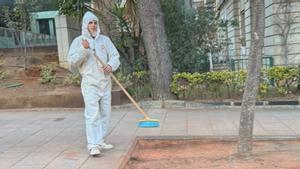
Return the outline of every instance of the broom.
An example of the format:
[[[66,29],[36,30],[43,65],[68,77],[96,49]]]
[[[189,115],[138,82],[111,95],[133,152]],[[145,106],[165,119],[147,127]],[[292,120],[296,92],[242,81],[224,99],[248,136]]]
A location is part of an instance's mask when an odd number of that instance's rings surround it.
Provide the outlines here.
[[[123,91],[130,100],[139,111],[139,113],[143,115],[144,117],[143,119],[139,120],[138,126],[142,128],[146,128],[157,127],[159,126],[159,120],[157,119],[153,119],[149,117],[137,103],[127,91],[115,76],[113,73],[110,73],[110,75],[113,79]],[[104,67],[107,65],[103,62],[101,60],[94,52],[94,56],[95,58],[99,65],[99,63]]]

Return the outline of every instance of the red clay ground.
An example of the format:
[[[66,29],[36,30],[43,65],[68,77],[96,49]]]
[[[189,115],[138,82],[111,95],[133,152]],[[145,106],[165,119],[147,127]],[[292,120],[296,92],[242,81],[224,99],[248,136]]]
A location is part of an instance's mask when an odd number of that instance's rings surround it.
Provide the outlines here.
[[[71,74],[69,71],[63,68],[59,67],[55,61],[51,62],[38,62],[41,64],[31,64],[25,71],[20,65],[22,65],[18,58],[13,58],[7,57],[4,59],[0,57],[0,74],[2,70],[9,73],[4,78],[0,78],[0,108],[6,108],[4,109],[15,108],[25,108],[48,107],[83,107],[83,102],[81,94],[80,86],[75,86],[70,84],[66,84],[66,77]],[[42,66],[49,65],[47,64],[52,64],[54,69],[53,71],[56,78],[54,83],[41,84],[41,72]],[[113,86],[112,98],[113,96],[112,105],[118,105],[127,102],[126,96],[120,90],[117,86]],[[19,64],[12,64],[17,63]]]
[[[236,142],[224,141],[215,141],[183,140],[172,141],[168,140],[139,140],[131,155],[131,156],[124,169],[300,169],[300,141],[258,141],[254,142],[253,156],[246,160],[241,160],[234,157],[234,153],[236,152]]]
[[[33,60],[39,60],[34,63],[29,64],[28,69],[24,71],[24,68],[20,67],[20,65],[24,65],[22,58],[14,57],[6,57],[0,56],[0,71],[4,71],[9,72],[4,79],[0,79],[0,98],[14,98],[26,96],[56,95],[71,94],[80,94],[81,91],[79,86],[70,85],[64,84],[64,79],[70,72],[67,70],[58,66],[57,61],[57,57],[53,56],[49,58],[41,57],[43,58],[33,58]],[[41,84],[40,79],[41,67],[49,64],[53,64],[56,65],[54,69],[55,75],[57,79],[55,83]],[[8,88],[6,87],[8,86],[21,83],[23,84],[21,86]],[[113,88],[118,89],[115,85]]]
[[[40,81],[41,77],[40,76],[40,68],[38,67],[34,67],[30,68],[26,71],[20,68],[9,69],[9,74],[7,78],[0,80],[0,97],[3,98],[14,98],[22,96],[32,96],[49,95],[53,95],[67,93],[79,93],[80,91],[80,87],[78,87],[70,85],[64,85],[63,82],[64,77],[67,76],[68,72],[67,70],[58,67],[55,71],[57,78],[57,83],[55,84],[41,84]],[[14,84],[19,84],[17,83],[21,83],[24,85],[17,87],[7,88],[7,86]]]
[[[63,82],[64,78],[69,72],[69,71],[58,66],[55,69],[55,75],[57,78],[57,84],[41,84],[39,79],[41,78],[40,76],[41,66],[49,64],[57,64],[58,56],[54,54],[53,55],[37,56],[31,57],[29,61],[28,69],[24,72],[24,68],[20,67],[20,66],[24,65],[24,61],[23,57],[0,56],[0,71],[7,71],[8,75],[4,79],[0,79],[0,98],[14,98],[22,96],[32,96],[49,95],[53,95],[67,93],[80,93],[80,87],[69,85],[64,85]],[[19,84],[17,83],[21,83],[24,85],[17,87],[7,88],[7,86],[14,84]]]

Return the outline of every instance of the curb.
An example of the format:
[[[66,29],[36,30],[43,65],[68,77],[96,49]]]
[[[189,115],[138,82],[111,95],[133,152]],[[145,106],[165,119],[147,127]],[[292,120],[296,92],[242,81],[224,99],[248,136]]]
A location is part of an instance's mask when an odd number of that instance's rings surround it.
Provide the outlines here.
[[[202,103],[189,101],[177,100],[167,100],[163,102],[161,101],[143,101],[139,102],[140,106],[144,108],[177,108],[198,109],[220,109],[224,108],[228,109],[232,108],[233,109],[241,109],[241,103],[239,102],[229,102],[209,103]],[[279,108],[300,109],[300,106],[298,101],[276,101],[268,102],[270,101],[265,101],[261,103],[258,102],[256,105],[256,109],[264,109]],[[121,105],[117,105],[112,107],[117,108],[119,109],[122,108],[131,108],[135,107],[131,104],[125,104]]]
[[[13,98],[0,98],[0,110],[3,109],[18,109],[45,108],[82,108],[84,107],[84,103],[82,95],[79,91],[74,93],[62,94],[54,95],[50,95],[28,96],[21,96]],[[113,90],[112,93],[112,105],[121,105],[122,103],[126,103],[127,101],[126,95],[120,90]]]
[[[83,100],[81,93],[57,95],[28,96],[13,98],[0,98],[0,109],[5,110],[14,109],[12,110],[20,109],[39,110],[44,109],[48,110],[55,109],[60,109],[62,110],[67,109],[72,109],[76,108],[81,109],[85,106]],[[220,109],[224,108],[229,109],[241,109],[241,102],[235,102],[231,101],[223,102],[218,102],[204,103],[191,101],[177,100],[166,100],[164,101],[140,101],[139,103],[141,107],[146,108],[175,108],[198,109]],[[298,100],[282,101],[278,101],[258,101],[256,104],[256,109],[286,108],[293,109],[300,109],[300,104]],[[117,90],[112,92],[112,107],[117,109],[126,108],[134,108],[125,95],[122,91]]]
[[[82,96],[78,94],[69,94],[65,95],[51,95],[31,96],[25,96],[13,98],[0,98],[0,109],[10,109],[31,108],[41,108],[46,107],[50,108],[55,107],[65,107],[65,106],[77,108],[82,107],[84,106]]]
[[[196,136],[198,135],[192,136],[191,135],[185,136],[165,135],[163,136],[136,136],[135,141],[140,140],[201,140],[206,140],[225,141],[238,141],[239,136],[237,135],[218,135],[214,136],[210,135],[205,136],[207,135]],[[290,141],[299,140],[300,138],[300,136],[298,135],[290,136],[292,135],[254,135],[253,138],[254,141]]]

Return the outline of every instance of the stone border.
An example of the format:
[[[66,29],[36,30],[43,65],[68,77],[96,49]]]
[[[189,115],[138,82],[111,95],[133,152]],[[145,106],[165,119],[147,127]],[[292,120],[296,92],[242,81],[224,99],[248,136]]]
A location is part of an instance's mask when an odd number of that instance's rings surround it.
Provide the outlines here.
[[[49,95],[27,96],[21,96],[13,98],[0,98],[0,109],[11,109],[32,108],[80,108],[84,107],[84,103],[83,98],[80,92],[76,92],[78,93],[70,93],[53,95]],[[112,90],[112,105],[121,105],[122,103],[126,103],[127,101],[126,95],[120,90]]]
[[[146,140],[202,140],[227,141],[237,141],[238,139],[238,135],[220,135],[214,136],[210,135],[190,136],[192,135],[187,136],[166,135],[162,136],[136,136],[135,141],[143,139]],[[253,138],[254,141],[287,141],[300,140],[300,135],[293,135],[295,136],[287,135],[254,135]]]
[[[138,103],[144,108],[177,108],[198,109],[214,109],[229,108],[240,109],[241,107],[241,103],[239,102],[229,102],[209,103],[204,103],[188,101],[176,100],[167,100],[163,102],[161,101],[142,101]],[[256,104],[256,108],[259,109],[283,108],[298,109],[300,108],[299,101],[265,101],[263,102],[259,102]],[[131,108],[135,107],[131,104],[122,104],[124,105],[120,105],[112,106],[115,108]]]
[[[77,108],[80,107],[84,107],[82,99],[83,100],[81,95],[77,94],[68,94],[64,95],[49,95],[31,96],[27,96],[12,98],[0,98],[0,109],[14,109],[19,108],[17,109],[24,108],[32,108],[53,107],[65,107],[65,106]]]
[[[49,95],[31,96],[27,96],[12,98],[0,98],[0,109],[12,109],[35,108],[83,108],[84,104],[82,96],[80,92],[75,93],[56,95]],[[156,101],[150,100],[148,101],[140,101],[140,105],[145,108],[177,108],[200,109],[209,109],[213,108],[217,109],[222,108],[241,108],[241,101],[233,102],[234,101],[214,102],[204,103],[191,101],[179,100],[174,100]],[[293,108],[300,108],[300,96],[298,100],[282,101],[259,101],[255,104],[257,108]],[[120,90],[112,90],[112,104],[114,108],[130,108],[134,107],[129,101],[125,94]]]
[[[130,158],[134,150],[137,145],[139,139],[136,136],[134,140],[132,143],[131,143],[125,152],[125,154],[120,157],[121,159],[120,158],[120,163],[118,167],[116,168],[119,169],[124,169],[124,168],[129,160],[130,160]]]

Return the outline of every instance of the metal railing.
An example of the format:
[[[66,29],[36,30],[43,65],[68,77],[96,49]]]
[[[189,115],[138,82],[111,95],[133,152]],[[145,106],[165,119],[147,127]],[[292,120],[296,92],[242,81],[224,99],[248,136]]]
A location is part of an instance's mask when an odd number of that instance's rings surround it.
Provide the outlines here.
[[[244,70],[247,69],[248,63],[248,59],[231,59],[231,70],[236,71],[240,70]],[[262,60],[262,67],[267,69],[268,68],[272,67],[273,65],[273,58],[269,56],[267,57],[263,57]]]
[[[7,28],[0,27],[0,48],[13,48],[28,47],[47,46],[53,46],[57,45],[56,38],[55,36],[51,36],[46,34],[41,34],[30,32],[26,32],[18,30]]]

